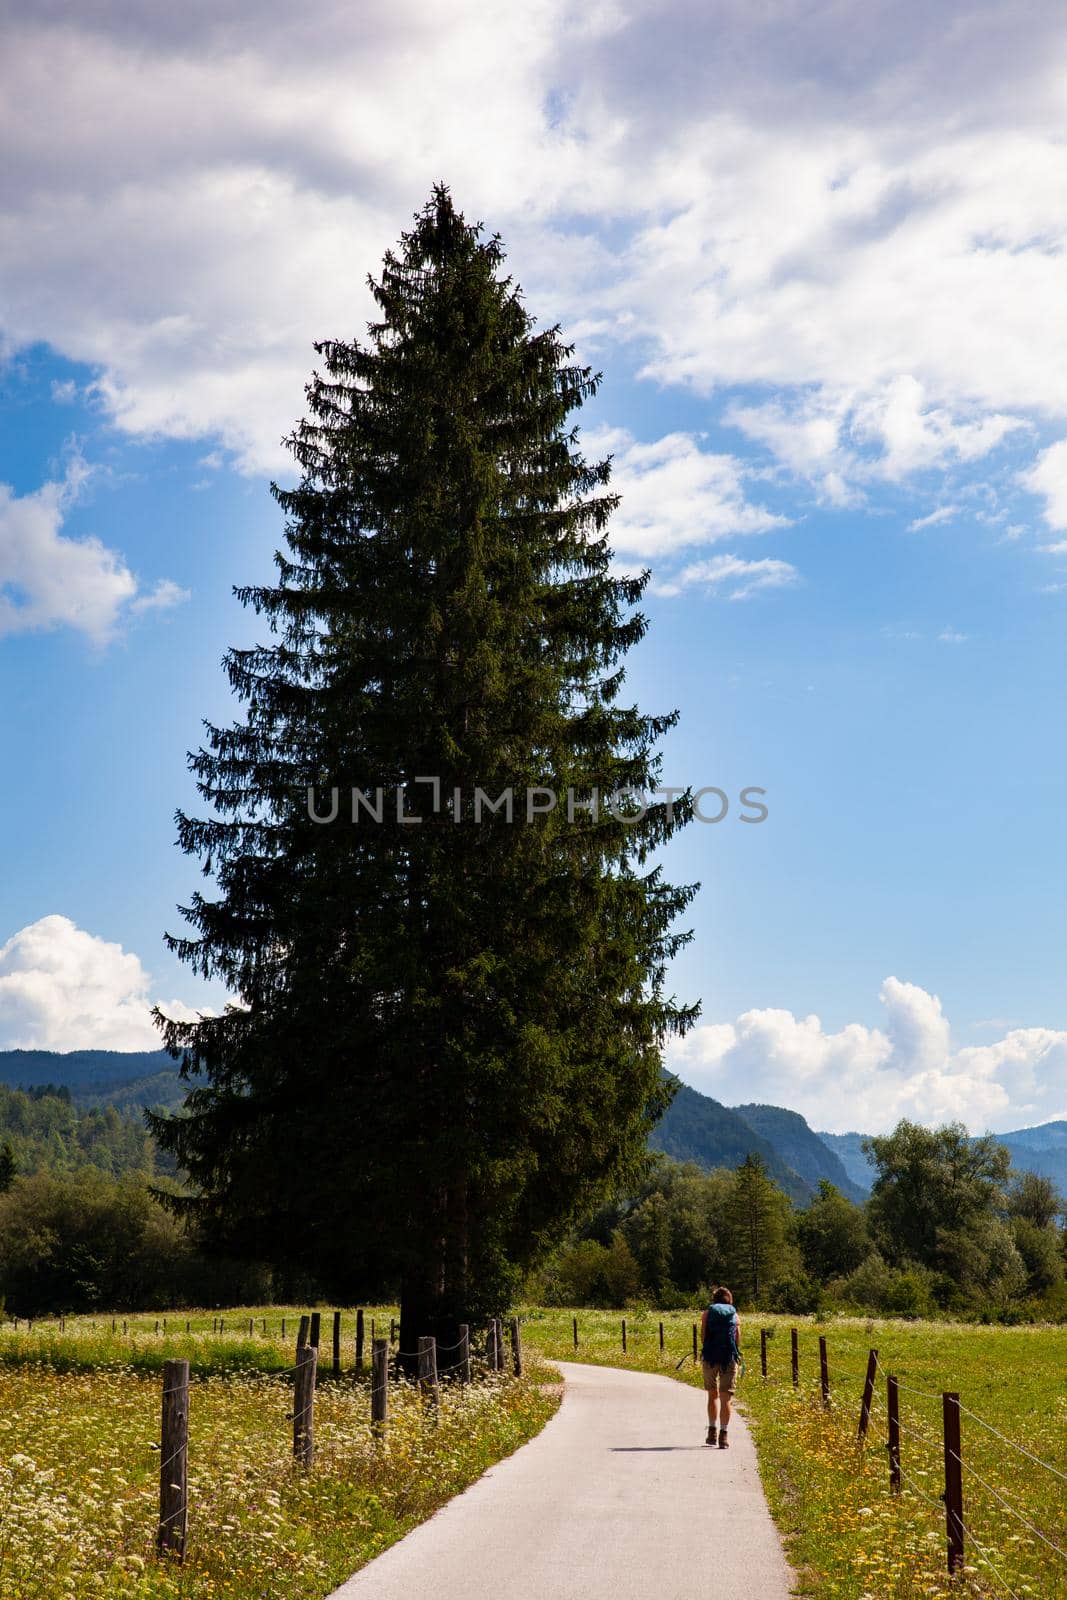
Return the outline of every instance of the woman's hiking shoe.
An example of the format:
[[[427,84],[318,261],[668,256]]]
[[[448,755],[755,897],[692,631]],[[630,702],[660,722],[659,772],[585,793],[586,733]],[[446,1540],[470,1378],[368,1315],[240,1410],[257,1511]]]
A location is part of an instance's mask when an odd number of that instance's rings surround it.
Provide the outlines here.
[[[718,1448],[723,1449],[729,1448],[729,1444],[727,1436],[727,1430],[724,1428],[719,1431]]]
[[[709,1425],[707,1429],[706,1441],[706,1445],[711,1446],[715,1446],[717,1442],[717,1427],[714,1425]]]

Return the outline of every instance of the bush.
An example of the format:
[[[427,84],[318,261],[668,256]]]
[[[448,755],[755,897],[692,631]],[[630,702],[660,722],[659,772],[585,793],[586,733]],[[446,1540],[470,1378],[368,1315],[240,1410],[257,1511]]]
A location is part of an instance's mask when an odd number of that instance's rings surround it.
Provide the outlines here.
[[[862,1264],[845,1278],[836,1280],[829,1286],[829,1298],[858,1311],[878,1312],[907,1318],[935,1316],[938,1310],[937,1281],[933,1273],[913,1263],[897,1267],[889,1267],[879,1253],[873,1251]]]
[[[768,1311],[801,1315],[808,1314],[817,1310],[822,1302],[823,1292],[815,1279],[801,1269],[796,1268],[781,1275],[773,1281],[760,1302]]]
[[[154,1199],[139,1176],[116,1180],[90,1168],[76,1175],[63,1177],[47,1173],[17,1179],[0,1198],[0,1288],[10,1315],[32,1317],[89,1311],[99,1306],[128,1311],[153,1306],[259,1300],[271,1288],[261,1269],[237,1268],[222,1260],[205,1260],[179,1222]]]

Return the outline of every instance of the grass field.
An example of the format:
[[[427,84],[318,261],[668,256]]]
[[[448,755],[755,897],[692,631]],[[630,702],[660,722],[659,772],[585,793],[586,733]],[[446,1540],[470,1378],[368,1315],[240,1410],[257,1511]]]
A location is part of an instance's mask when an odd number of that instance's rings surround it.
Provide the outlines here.
[[[383,1443],[370,1435],[368,1380],[352,1373],[354,1317],[346,1316],[342,1377],[330,1376],[330,1323],[323,1317],[322,1378],[316,1404],[316,1460],[308,1473],[293,1466],[291,1368],[297,1322],[287,1313],[287,1343],[279,1342],[281,1310],[226,1312],[226,1332],[211,1335],[212,1312],[187,1317],[169,1316],[167,1336],[154,1334],[155,1318],[129,1319],[128,1337],[110,1335],[110,1318],[23,1329],[0,1330],[0,1593],[4,1600],[177,1597],[193,1600],[316,1600],[538,1431],[559,1403],[543,1384],[553,1374],[537,1367],[520,1381],[486,1374],[466,1389],[444,1385],[439,1416],[409,1384],[391,1384],[389,1426]],[[161,1364],[169,1356],[189,1356],[194,1374],[190,1396],[189,1533],[185,1566],[155,1561]],[[268,1317],[268,1335],[247,1336],[247,1316]]]
[[[343,1314],[340,1379],[331,1375],[332,1320],[322,1315],[317,1462],[308,1476],[293,1469],[290,1452],[291,1372],[300,1307],[249,1308],[210,1312],[150,1315],[111,1322],[110,1317],[0,1327],[0,1595],[6,1600],[97,1596],[315,1600],[540,1429],[557,1402],[543,1389],[543,1367],[518,1384],[488,1377],[468,1391],[446,1392],[438,1424],[412,1388],[393,1387],[391,1428],[384,1448],[370,1438],[368,1382],[353,1373],[355,1313]],[[1067,1329],[769,1317],[743,1319],[747,1367],[739,1397],[755,1431],[764,1483],[804,1594],[837,1600],[917,1600],[918,1596],[1010,1595],[1056,1600],[1067,1598],[1067,1562],[1041,1538],[1066,1546],[1067,1428]],[[573,1350],[572,1312],[526,1308],[523,1324],[526,1353],[629,1366],[700,1385],[690,1354],[692,1313],[664,1313],[665,1351],[658,1349],[659,1312],[627,1312],[627,1354],[621,1351],[621,1313],[578,1311],[580,1348]],[[187,1356],[192,1367],[189,1554],[184,1569],[161,1568],[153,1559],[157,1487],[160,1372],[165,1358]],[[958,1390],[963,1405],[964,1515],[969,1534],[964,1580],[950,1583],[945,1567],[940,1393]],[[863,1375],[870,1346],[901,1382],[903,1493],[890,1494],[885,1447],[885,1382],[880,1371],[867,1448],[854,1441]],[[818,1334],[828,1340],[832,1405],[824,1412],[818,1384]],[[386,1333],[395,1307],[366,1310],[366,1337]],[[794,1392],[790,1372],[789,1327],[799,1327],[801,1384]],[[760,1376],[758,1329],[770,1327],[768,1379]],[[694,1392],[694,1434],[703,1436],[703,1398]]]
[[[800,1578],[799,1593],[838,1600],[917,1600],[917,1596],[996,1595],[1067,1598],[1067,1563],[1039,1535],[1067,1550],[1067,1481],[1001,1441],[975,1420],[979,1417],[1061,1474],[1067,1474],[1067,1329],[836,1319],[764,1317],[742,1319],[746,1368],[738,1396],[754,1430],[765,1489]],[[666,1350],[659,1351],[659,1312],[627,1313],[627,1355],[621,1352],[621,1313],[530,1310],[525,1313],[525,1344],[547,1355],[661,1372],[699,1386],[700,1374],[689,1358],[693,1314],[663,1313]],[[970,1413],[962,1418],[965,1524],[970,1531],[964,1580],[950,1582],[945,1569],[941,1390],[955,1390]],[[882,1367],[900,1379],[903,1492],[890,1494],[886,1449],[884,1374],[879,1373],[868,1445],[861,1451],[855,1440],[867,1353],[877,1347]],[[832,1403],[828,1414],[820,1403],[818,1334],[827,1337]],[[789,1327],[799,1328],[801,1386],[791,1387]],[[768,1379],[760,1377],[759,1326],[775,1329],[768,1343]],[[703,1433],[703,1397],[694,1394],[694,1436]],[[579,1317],[579,1349],[573,1347],[572,1315]]]

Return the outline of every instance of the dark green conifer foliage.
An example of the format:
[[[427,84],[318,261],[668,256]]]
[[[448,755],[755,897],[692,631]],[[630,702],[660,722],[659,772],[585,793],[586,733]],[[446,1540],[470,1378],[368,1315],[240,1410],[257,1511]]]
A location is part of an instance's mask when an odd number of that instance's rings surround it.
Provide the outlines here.
[[[366,345],[333,340],[316,346],[324,369],[307,387],[310,415],[287,441],[303,474],[298,488],[271,490],[286,514],[288,552],[276,554],[277,584],[237,592],[272,624],[273,643],[225,658],[244,720],[209,732],[191,763],[213,818],[179,817],[180,844],[215,875],[219,898],[196,897],[184,913],[197,934],[171,944],[196,971],[223,979],[246,1005],[191,1024],[161,1022],[166,1043],[193,1084],[183,1117],[153,1126],[195,1182],[199,1222],[221,1246],[317,1273],[325,1291],[350,1303],[393,1287],[401,1292],[401,1348],[429,1332],[451,1346],[461,1319],[476,1325],[504,1307],[518,1276],[623,1175],[639,1171],[648,1131],[672,1093],[659,1068],[662,1040],[697,1014],[664,994],[665,963],[688,936],[670,928],[695,889],[668,885],[648,856],[692,815],[689,798],[653,804],[640,822],[579,811],[568,821],[564,791],[650,790],[660,778],[656,742],[675,720],[618,703],[623,656],[647,625],[633,609],[647,579],[614,576],[607,541],[609,461],[586,464],[566,419],[598,386],[553,329],[538,331],[502,268],[501,241],[466,223],[440,185],[371,288],[382,313]],[[384,821],[351,820],[351,789],[384,792]],[[524,789],[542,784],[561,793],[556,811],[527,821]],[[515,820],[473,811],[476,786],[494,799],[511,785]],[[398,823],[392,786],[408,785],[407,810],[425,821]],[[322,817],[339,789],[335,821],[310,819],[308,786]]]

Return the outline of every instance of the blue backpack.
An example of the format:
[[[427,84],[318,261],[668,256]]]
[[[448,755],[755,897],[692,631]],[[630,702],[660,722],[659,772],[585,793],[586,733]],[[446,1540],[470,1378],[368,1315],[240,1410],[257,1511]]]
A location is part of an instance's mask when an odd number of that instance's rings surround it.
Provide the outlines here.
[[[734,1306],[726,1303],[714,1303],[708,1307],[702,1351],[702,1361],[715,1365],[726,1365],[740,1362],[740,1353],[736,1338],[737,1326],[737,1314]]]

